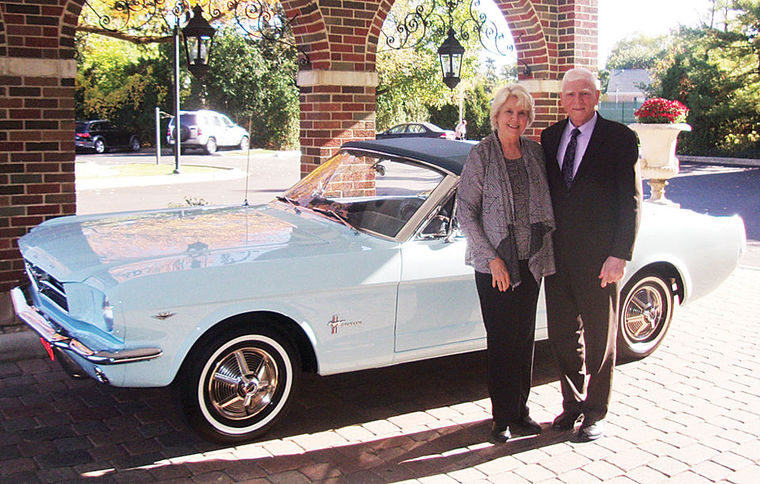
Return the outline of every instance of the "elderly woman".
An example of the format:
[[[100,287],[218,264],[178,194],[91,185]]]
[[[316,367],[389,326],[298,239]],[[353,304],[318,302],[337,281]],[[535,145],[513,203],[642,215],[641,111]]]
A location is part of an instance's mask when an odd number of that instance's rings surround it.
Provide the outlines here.
[[[541,433],[541,426],[530,417],[527,402],[531,385],[537,300],[542,277],[553,274],[555,269],[551,236],[554,226],[552,207],[547,182],[543,151],[539,144],[522,135],[534,118],[534,102],[527,90],[518,84],[501,88],[493,101],[490,116],[493,132],[473,148],[463,168],[458,192],[457,217],[467,239],[466,263],[474,268],[482,315],[487,333],[487,378],[493,417],[491,441],[504,443],[513,435],[528,435]]]

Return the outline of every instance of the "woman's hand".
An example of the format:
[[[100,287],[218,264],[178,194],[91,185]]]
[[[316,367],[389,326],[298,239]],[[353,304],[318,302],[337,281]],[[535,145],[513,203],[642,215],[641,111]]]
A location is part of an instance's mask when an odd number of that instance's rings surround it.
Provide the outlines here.
[[[504,262],[501,258],[497,257],[489,262],[489,266],[492,277],[492,287],[496,288],[501,292],[505,292],[510,286],[510,278],[509,273]]]

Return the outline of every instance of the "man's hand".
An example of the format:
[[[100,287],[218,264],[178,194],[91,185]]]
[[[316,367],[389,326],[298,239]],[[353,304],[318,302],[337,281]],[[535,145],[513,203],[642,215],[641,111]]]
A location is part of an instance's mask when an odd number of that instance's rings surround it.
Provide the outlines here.
[[[621,280],[625,273],[626,261],[622,259],[611,256],[609,256],[604,263],[600,273],[598,277],[601,281],[601,287],[604,288],[607,284],[611,284]]]
[[[489,266],[492,276],[492,287],[496,288],[501,292],[505,292],[510,286],[510,277],[504,261],[498,257],[489,262]]]

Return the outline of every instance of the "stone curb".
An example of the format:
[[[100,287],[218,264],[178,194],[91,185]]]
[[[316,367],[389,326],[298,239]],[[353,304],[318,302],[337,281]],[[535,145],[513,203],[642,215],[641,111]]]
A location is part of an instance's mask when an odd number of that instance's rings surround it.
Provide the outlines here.
[[[681,162],[711,165],[739,166],[746,167],[760,167],[760,159],[730,158],[704,157],[703,156],[677,155],[678,160]]]

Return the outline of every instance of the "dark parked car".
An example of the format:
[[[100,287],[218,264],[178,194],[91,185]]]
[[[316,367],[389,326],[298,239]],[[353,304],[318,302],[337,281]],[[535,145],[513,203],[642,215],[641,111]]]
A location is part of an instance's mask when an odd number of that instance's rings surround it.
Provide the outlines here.
[[[106,120],[90,120],[88,121],[77,121],[75,131],[75,148],[78,150],[91,150],[97,153],[102,153],[113,150],[129,150],[135,152],[140,150],[141,143],[138,135],[130,130],[118,126]]]
[[[455,131],[443,129],[431,123],[425,122],[412,122],[400,124],[391,128],[386,131],[376,134],[376,139],[381,139],[405,137],[426,137],[430,138],[455,139]]]

